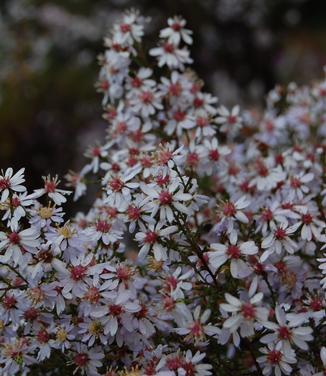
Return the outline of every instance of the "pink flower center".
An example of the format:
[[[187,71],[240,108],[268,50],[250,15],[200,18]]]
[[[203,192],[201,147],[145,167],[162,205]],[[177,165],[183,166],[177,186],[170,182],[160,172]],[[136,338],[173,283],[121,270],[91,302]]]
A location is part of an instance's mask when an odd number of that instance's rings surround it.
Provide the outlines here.
[[[74,363],[79,367],[83,367],[88,363],[89,359],[88,355],[85,353],[80,353],[76,355],[75,355],[74,359]]]
[[[185,376],[194,376],[196,373],[195,366],[190,362],[184,362],[182,366],[182,368],[186,371]]]
[[[213,161],[218,161],[220,156],[220,155],[217,149],[213,150],[212,149],[209,153],[209,159]]]
[[[141,86],[142,82],[140,78],[138,77],[134,77],[131,82],[132,87],[137,88],[139,88]]]
[[[232,115],[231,114],[228,118],[228,124],[232,125],[236,124],[237,120],[237,117]]]
[[[132,272],[128,267],[124,266],[118,266],[116,270],[118,280],[125,281],[129,280],[129,279],[132,274]]]
[[[15,297],[13,296],[7,295],[2,299],[2,303],[4,307],[8,310],[12,308],[16,305],[17,301]]]
[[[180,23],[176,22],[172,24],[171,27],[174,31],[180,31],[182,29],[182,25],[181,27]]]
[[[268,176],[268,169],[262,162],[258,162],[260,163],[257,163],[257,171],[259,175],[259,176],[264,177]]]
[[[14,208],[16,208],[20,206],[21,202],[18,197],[13,197],[11,200],[11,206]]]
[[[242,306],[241,311],[243,317],[247,320],[252,320],[256,317],[256,313],[255,308],[252,304],[248,303],[244,303]]]
[[[196,121],[196,125],[201,128],[203,128],[208,125],[208,119],[204,117],[197,117]]]
[[[39,315],[38,310],[33,307],[32,307],[28,309],[24,312],[24,318],[28,321],[33,321],[37,319]]]
[[[121,191],[124,185],[122,181],[120,180],[122,179],[116,178],[112,180],[109,184],[111,188],[114,192],[118,192]]]
[[[279,338],[285,340],[289,340],[291,337],[291,333],[287,327],[284,326],[279,328],[278,333]]]
[[[317,298],[316,298],[312,300],[310,304],[311,309],[316,312],[322,310],[323,306],[321,299]]]
[[[263,210],[263,211],[261,215],[261,219],[265,222],[271,221],[273,218],[273,214],[271,210],[270,209],[267,209]]]
[[[150,231],[146,233],[145,240],[144,238],[145,243],[154,244],[156,241],[158,237],[158,236],[155,232],[151,231]]]
[[[173,276],[169,276],[171,277],[167,277],[165,281],[166,286],[168,291],[173,290],[175,290],[177,286],[178,282],[176,278]]]
[[[91,153],[93,157],[99,157],[101,155],[101,151],[99,147],[94,147],[93,149],[92,147]]]
[[[171,152],[166,150],[167,151],[163,151],[159,153],[159,162],[161,165],[165,164],[163,165],[167,164],[172,157],[172,153]]]
[[[180,111],[176,111],[173,116],[176,121],[179,122],[183,121],[184,120],[186,116],[185,112]]]
[[[161,205],[170,205],[172,202],[172,195],[167,191],[161,191],[159,195],[159,201]]]
[[[71,278],[75,281],[77,281],[81,280],[86,276],[87,268],[87,267],[81,265],[77,265],[79,266],[72,267],[70,271]]]
[[[199,108],[203,106],[204,102],[203,100],[197,97],[195,98],[193,103],[196,108]]]
[[[175,357],[167,359],[166,363],[169,370],[177,370],[182,367],[183,363],[181,358],[177,357]]]
[[[54,193],[56,189],[56,182],[52,180],[53,181],[46,181],[45,184],[44,188],[47,193]]]
[[[308,225],[312,223],[313,221],[313,219],[311,215],[309,214],[305,214],[302,216],[302,220],[304,224]]]
[[[99,299],[100,299],[100,295],[99,291],[96,287],[92,287],[90,288],[89,288],[84,297],[85,300],[89,301],[89,302],[94,304],[98,303]]]
[[[128,218],[131,220],[135,221],[139,219],[141,214],[141,213],[140,209],[134,206],[129,206],[127,210]]]
[[[194,337],[201,337],[203,333],[202,328],[200,321],[199,322],[198,320],[194,322],[191,328],[191,332]]]
[[[292,178],[290,184],[292,188],[300,188],[301,184],[301,181],[297,178]]]
[[[10,243],[15,245],[19,244],[20,240],[20,237],[18,233],[14,232],[12,232],[8,237],[8,238],[10,242]]]
[[[277,229],[276,229],[274,233],[275,237],[277,240],[281,240],[285,239],[286,235],[286,231],[284,229],[280,228],[279,228]]]
[[[169,175],[163,176],[161,175],[156,178],[156,183],[160,186],[162,186],[166,184],[170,181],[170,179]]]
[[[4,190],[5,189],[9,189],[11,185],[10,179],[6,178],[0,178],[0,191]]]
[[[225,204],[223,208],[223,214],[228,217],[230,217],[236,214],[236,210],[235,206],[232,202],[229,202],[225,203]]]
[[[122,306],[118,305],[110,305],[109,308],[109,313],[114,316],[119,316],[122,312],[123,314],[123,310]]]
[[[102,220],[103,221],[98,221],[96,224],[96,231],[103,233],[107,233],[109,232],[111,228],[111,224],[107,222]]]
[[[171,54],[174,52],[174,48],[175,49],[173,44],[169,43],[164,43],[163,48],[166,53]]]
[[[148,91],[145,91],[140,94],[140,100],[145,104],[150,104],[153,100],[153,95],[152,93]]]
[[[175,96],[180,96],[181,92],[182,88],[181,90],[181,85],[178,83],[174,83],[176,84],[171,84],[169,87],[169,91],[170,95]]]
[[[281,361],[282,357],[282,355],[280,351],[274,350],[267,355],[267,359],[269,363],[273,365],[277,364]]]
[[[41,343],[47,343],[49,341],[50,337],[48,332],[44,329],[42,330],[40,330],[37,334],[37,340]]]
[[[193,152],[194,153],[189,153],[188,157],[187,158],[187,163],[191,166],[197,166],[197,165],[199,161],[199,157],[197,153]]]
[[[121,32],[123,33],[127,33],[131,31],[131,26],[128,24],[121,24],[120,27]]]
[[[227,254],[228,254],[230,258],[237,259],[239,259],[241,255],[241,253],[239,247],[238,247],[234,245],[230,245],[227,250]]]

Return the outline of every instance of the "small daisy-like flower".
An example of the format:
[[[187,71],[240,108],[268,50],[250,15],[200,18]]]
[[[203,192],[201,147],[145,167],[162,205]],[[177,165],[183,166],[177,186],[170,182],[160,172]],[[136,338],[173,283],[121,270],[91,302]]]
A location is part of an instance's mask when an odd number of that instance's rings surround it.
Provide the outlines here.
[[[3,172],[0,175],[0,202],[2,203],[6,201],[8,199],[10,192],[23,192],[27,189],[21,184],[25,182],[24,175],[25,168],[20,169],[15,175],[12,168],[8,168],[5,172],[1,171]]]
[[[172,17],[174,18],[169,18],[167,22],[168,22],[168,27],[160,31],[160,38],[168,39],[169,42],[173,44],[178,45],[182,39],[186,44],[192,44],[192,31],[187,29],[185,29],[186,22],[183,18],[176,16]]]
[[[280,376],[284,374],[289,376],[292,372],[292,368],[289,364],[294,364],[297,362],[294,351],[288,352],[283,351],[280,344],[275,345],[271,343],[266,347],[259,349],[264,355],[257,358],[258,363],[260,363],[263,367],[263,375],[271,375]]]
[[[210,247],[213,251],[208,253],[209,261],[213,268],[216,270],[230,259],[230,269],[231,275],[235,278],[245,278],[249,276],[253,271],[249,266],[243,259],[250,255],[254,255],[258,253],[258,248],[253,241],[242,242],[238,244],[237,240],[237,236],[230,236],[230,245],[221,244],[217,243],[213,243]]]
[[[242,119],[239,115],[240,111],[240,107],[238,105],[233,107],[231,111],[230,111],[223,105],[219,107],[218,112],[218,117],[216,118],[216,122],[221,125],[220,130],[224,132],[227,132],[231,129],[240,129],[242,126]]]

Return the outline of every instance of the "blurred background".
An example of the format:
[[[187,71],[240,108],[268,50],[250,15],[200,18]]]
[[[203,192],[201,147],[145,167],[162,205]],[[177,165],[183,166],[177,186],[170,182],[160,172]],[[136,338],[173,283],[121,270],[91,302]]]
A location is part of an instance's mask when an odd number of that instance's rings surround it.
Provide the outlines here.
[[[40,187],[41,176],[49,173],[63,175],[70,169],[81,168],[85,147],[103,134],[106,124],[101,119],[101,98],[94,89],[98,69],[96,57],[103,50],[102,45],[103,38],[122,11],[131,7],[137,8],[147,16],[152,17],[153,21],[147,28],[149,34],[148,45],[155,43],[160,28],[164,26],[167,17],[176,14],[183,15],[194,32],[195,40],[192,50],[196,70],[206,83],[206,89],[219,96],[220,102],[229,105],[240,103],[248,108],[263,107],[265,94],[277,83],[284,84],[294,80],[300,83],[306,83],[322,76],[322,69],[326,62],[326,0],[0,0],[0,168],[27,166],[28,187]]]

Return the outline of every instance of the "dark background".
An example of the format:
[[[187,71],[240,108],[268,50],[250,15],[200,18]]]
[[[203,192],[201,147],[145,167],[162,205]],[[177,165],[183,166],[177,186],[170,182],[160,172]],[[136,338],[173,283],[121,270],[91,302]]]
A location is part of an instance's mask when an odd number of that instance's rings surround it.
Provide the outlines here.
[[[83,162],[82,156],[88,144],[103,136],[106,124],[101,119],[101,97],[95,92],[94,85],[98,71],[96,56],[102,51],[102,42],[113,22],[117,20],[122,11],[131,7],[137,8],[146,16],[152,17],[152,22],[147,28],[149,35],[145,45],[152,46],[155,42],[160,28],[164,26],[167,17],[176,14],[184,15],[194,33],[194,45],[191,52],[195,61],[194,68],[207,84],[205,88],[219,96],[220,102],[229,105],[240,103],[248,108],[260,109],[263,105],[266,92],[277,83],[285,84],[293,80],[302,84],[323,76],[323,66],[326,62],[326,0],[118,0],[0,0],[0,168],[25,166],[29,187],[40,187],[41,176],[49,173],[63,175],[70,169],[79,169]]]

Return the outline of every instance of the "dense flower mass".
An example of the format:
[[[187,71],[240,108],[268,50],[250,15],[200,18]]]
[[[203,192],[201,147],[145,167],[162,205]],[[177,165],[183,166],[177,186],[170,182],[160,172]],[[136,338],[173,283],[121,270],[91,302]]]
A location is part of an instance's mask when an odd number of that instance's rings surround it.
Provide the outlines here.
[[[24,186],[24,170],[15,172],[10,168],[0,173],[0,356],[0,374],[5,376],[34,374],[41,367],[41,374],[68,374],[114,376],[123,375],[166,376],[247,375],[323,375],[326,371],[325,325],[326,251],[325,221],[326,187],[326,80],[300,89],[294,83],[283,89],[277,88],[268,95],[266,112],[261,116],[235,108],[230,109],[218,104],[218,99],[203,91],[203,84],[189,66],[192,61],[188,47],[192,42],[192,34],[181,17],[172,17],[161,32],[159,44],[147,53],[142,45],[146,20],[134,11],[125,14],[105,40],[106,51],[100,58],[101,68],[97,88],[103,95],[104,117],[109,125],[104,143],[91,146],[85,154],[89,161],[79,173],[69,172],[66,177],[68,186],[74,190],[74,200],[85,194],[90,183],[96,181],[99,193],[89,211],[67,220],[62,207],[72,192],[61,188],[57,177],[45,176],[43,187],[29,194]]]

